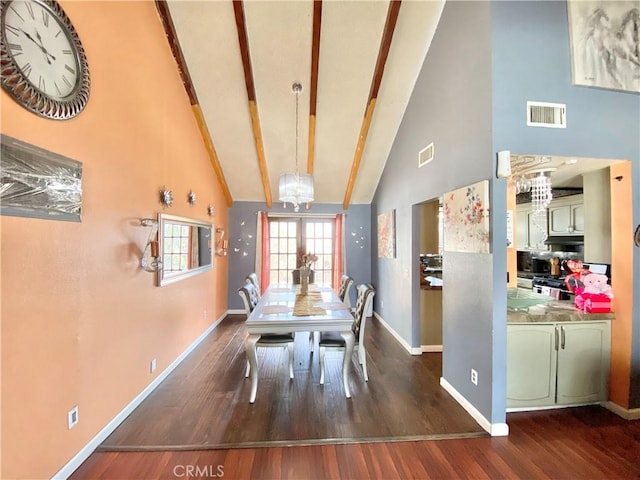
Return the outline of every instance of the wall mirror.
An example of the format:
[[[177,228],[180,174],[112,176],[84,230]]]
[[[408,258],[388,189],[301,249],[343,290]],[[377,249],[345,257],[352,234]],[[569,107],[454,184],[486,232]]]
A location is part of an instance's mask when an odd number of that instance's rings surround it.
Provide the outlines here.
[[[203,272],[212,269],[212,240],[213,224],[188,218],[160,213],[158,216],[159,248],[162,264],[157,273],[158,286],[163,286]]]

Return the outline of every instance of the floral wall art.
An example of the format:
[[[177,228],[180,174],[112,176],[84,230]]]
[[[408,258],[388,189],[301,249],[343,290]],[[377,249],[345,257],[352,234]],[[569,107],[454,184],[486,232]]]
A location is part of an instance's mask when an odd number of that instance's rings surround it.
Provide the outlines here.
[[[489,212],[488,181],[482,181],[445,194],[443,207],[444,219],[444,250],[456,252],[490,253],[489,232]]]
[[[377,223],[378,243],[378,257],[383,258],[395,258],[395,210],[391,210],[391,211],[384,213],[378,215]]]

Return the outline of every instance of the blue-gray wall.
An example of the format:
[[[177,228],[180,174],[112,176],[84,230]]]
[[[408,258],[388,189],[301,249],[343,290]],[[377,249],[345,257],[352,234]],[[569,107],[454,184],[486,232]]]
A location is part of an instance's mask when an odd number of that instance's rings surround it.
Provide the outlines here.
[[[375,232],[377,214],[396,209],[398,255],[394,260],[373,258],[372,275],[378,287],[374,310],[413,348],[419,345],[419,278],[416,266],[418,252],[416,204],[439,197],[446,192],[485,179],[490,181],[492,253],[487,255],[448,252],[444,253],[443,326],[443,377],[492,423],[505,422],[506,392],[506,181],[495,179],[496,152],[504,149],[516,153],[627,159],[633,164],[633,224],[640,224],[640,96],[633,94],[571,85],[570,49],[566,1],[526,2],[517,1],[473,2],[448,1],[382,175],[372,206],[372,227]],[[526,100],[567,103],[568,129],[526,128]],[[637,273],[634,280],[633,346],[630,408],[640,406],[640,279]],[[416,153],[433,141],[435,145],[435,160],[418,170]],[[479,372],[479,386],[473,386],[469,380],[470,367]],[[634,272],[640,272],[640,254],[634,257]]]
[[[262,202],[235,202],[229,212],[229,277],[228,308],[232,310],[243,309],[243,303],[237,292],[238,288],[244,284],[244,280],[247,275],[255,270],[255,260],[257,212],[266,210],[266,204]],[[346,273],[354,278],[354,285],[371,282],[371,205],[351,205],[347,211],[342,210],[342,204],[319,204],[313,203],[310,210],[300,208],[299,216],[312,216],[316,214],[330,214],[345,213]],[[274,203],[273,208],[268,210],[269,213],[294,213],[290,204],[285,210],[281,203]],[[351,304],[355,305],[356,288],[352,288],[350,293],[351,297]]]
[[[567,6],[564,1],[544,2],[492,2],[493,42],[493,151],[508,150],[516,153],[605,158],[630,160],[632,164],[633,205],[634,226],[640,224],[640,94],[577,86],[572,86],[570,47]],[[630,408],[640,408],[640,253],[636,247],[633,261],[634,281]],[[563,103],[567,105],[567,129],[535,128],[527,127],[524,113],[527,100]]]
[[[375,230],[377,214],[396,209],[397,258],[393,259],[374,259],[373,276],[379,288],[375,301],[375,311],[412,347],[420,346],[419,321],[418,221],[416,204],[439,197],[447,192],[479,181],[492,179],[494,168],[491,125],[491,49],[490,6],[488,2],[446,2],[436,33],[411,97],[376,193],[372,210],[372,224]],[[491,419],[492,391],[492,342],[494,271],[492,255],[451,252],[445,251],[443,261],[443,378],[474,405],[486,418]],[[421,168],[417,166],[418,151],[434,141],[435,160]],[[477,387],[470,382],[470,368],[478,371],[479,383]],[[501,415],[494,422],[504,422],[504,407]],[[506,322],[506,307],[502,313],[502,322]],[[506,245],[501,254],[506,257]],[[500,274],[504,282],[504,268]],[[502,296],[506,299],[506,285]]]

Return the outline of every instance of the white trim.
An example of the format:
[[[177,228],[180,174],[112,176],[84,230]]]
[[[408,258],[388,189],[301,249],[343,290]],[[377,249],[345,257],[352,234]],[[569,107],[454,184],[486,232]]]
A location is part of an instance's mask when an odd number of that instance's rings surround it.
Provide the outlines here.
[[[480,426],[493,436],[508,436],[509,430],[507,423],[501,423],[491,424],[479,411],[444,378],[440,376],[440,384],[448,393],[452,395],[457,402],[473,417]]]
[[[65,465],[57,472],[52,477],[52,479],[67,479],[94,451],[128,416],[180,363],[203,341],[205,337],[211,333],[226,316],[226,313],[220,317],[209,327],[138,395],[119,413]]]
[[[421,345],[420,349],[422,353],[439,352],[443,352],[443,346],[441,345]]]
[[[382,325],[401,345],[403,347],[412,355],[419,355],[422,353],[421,348],[412,348],[392,327],[387,323],[384,320],[377,312],[373,312],[373,315],[379,320]]]
[[[228,309],[226,313],[230,315],[233,314],[244,314],[246,313],[245,309]]]
[[[640,408],[626,409],[610,401],[601,403],[602,406],[626,420],[636,420],[640,419]]]

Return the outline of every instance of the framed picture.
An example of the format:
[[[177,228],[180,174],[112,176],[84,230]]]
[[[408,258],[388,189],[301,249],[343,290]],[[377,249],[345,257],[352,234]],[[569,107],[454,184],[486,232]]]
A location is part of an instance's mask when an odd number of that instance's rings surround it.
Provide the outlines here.
[[[567,0],[571,50],[572,76],[574,85],[596,87],[640,93],[640,47],[638,33],[640,26],[640,11],[638,1],[578,0]]]
[[[445,194],[443,205],[444,223],[444,250],[456,252],[490,253],[489,216],[489,182],[485,180]]]
[[[395,210],[391,210],[391,211],[378,215],[377,224],[378,246],[378,257],[383,258],[395,258],[396,254],[395,247]]]

